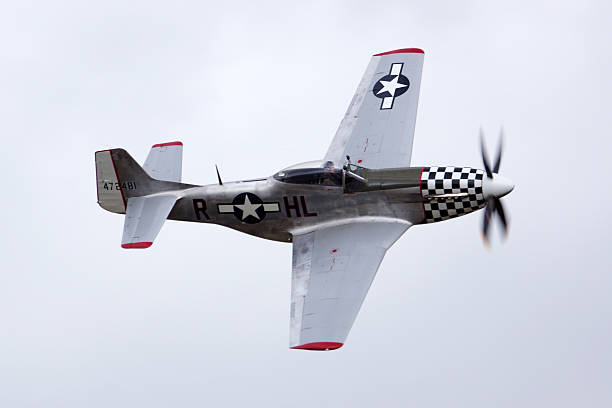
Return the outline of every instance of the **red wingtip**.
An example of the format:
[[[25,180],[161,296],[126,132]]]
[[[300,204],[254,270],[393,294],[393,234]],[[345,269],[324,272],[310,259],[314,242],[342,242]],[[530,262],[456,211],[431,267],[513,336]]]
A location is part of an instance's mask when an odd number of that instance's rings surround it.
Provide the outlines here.
[[[424,54],[424,50],[417,48],[406,48],[404,49],[399,49],[381,53],[375,54],[373,55],[375,56],[379,56],[391,54],[402,53],[419,53]]]
[[[172,142],[156,144],[153,145],[152,148],[163,147],[168,146],[172,146],[176,145],[183,146],[183,143],[179,141],[176,141]]]
[[[293,349],[314,350],[321,351],[330,350],[334,350],[339,348],[343,346],[343,343],[333,342],[315,342],[313,343],[309,343],[297,346],[291,347]]]
[[[142,249],[150,247],[152,244],[152,242],[138,242],[136,243],[132,243],[122,244],[121,247],[125,249]]]

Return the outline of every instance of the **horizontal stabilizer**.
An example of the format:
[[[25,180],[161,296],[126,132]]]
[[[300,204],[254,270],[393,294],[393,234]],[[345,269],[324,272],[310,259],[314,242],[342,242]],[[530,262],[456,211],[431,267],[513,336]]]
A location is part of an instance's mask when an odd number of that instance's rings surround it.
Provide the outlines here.
[[[146,196],[129,198],[127,204],[127,209],[124,224],[124,228],[122,242],[122,247],[127,249],[142,248],[146,248],[150,247],[155,239],[173,207],[176,201],[179,197],[175,194],[161,194]]]
[[[163,143],[153,145],[143,166],[144,170],[153,178],[159,180],[175,182],[181,182],[182,172],[182,160],[183,146],[182,142],[177,141],[175,142]]]

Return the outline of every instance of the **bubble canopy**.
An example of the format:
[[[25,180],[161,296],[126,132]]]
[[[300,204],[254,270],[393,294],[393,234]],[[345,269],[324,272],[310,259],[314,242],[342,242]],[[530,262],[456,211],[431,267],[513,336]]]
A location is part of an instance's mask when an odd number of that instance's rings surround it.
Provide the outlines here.
[[[276,173],[273,177],[280,182],[295,184],[324,185],[325,186],[342,186],[342,169],[335,167],[332,161],[326,161],[321,160],[301,163],[286,168]]]

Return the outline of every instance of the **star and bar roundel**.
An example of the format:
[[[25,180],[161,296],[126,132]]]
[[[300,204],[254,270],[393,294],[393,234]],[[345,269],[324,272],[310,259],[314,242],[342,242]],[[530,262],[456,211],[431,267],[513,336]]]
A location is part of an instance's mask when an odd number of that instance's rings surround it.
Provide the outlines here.
[[[406,76],[402,75],[403,63],[393,63],[388,74],[379,79],[375,84],[373,90],[373,94],[377,97],[382,99],[380,109],[382,110],[393,109],[394,99],[405,93],[410,88],[410,82]]]
[[[218,212],[221,214],[226,214],[233,213],[236,218],[241,221],[250,224],[254,224],[263,220],[268,212],[280,212],[280,207],[278,202],[271,202],[265,203],[255,194],[246,192],[239,194],[233,199],[232,203],[222,204],[217,204]]]

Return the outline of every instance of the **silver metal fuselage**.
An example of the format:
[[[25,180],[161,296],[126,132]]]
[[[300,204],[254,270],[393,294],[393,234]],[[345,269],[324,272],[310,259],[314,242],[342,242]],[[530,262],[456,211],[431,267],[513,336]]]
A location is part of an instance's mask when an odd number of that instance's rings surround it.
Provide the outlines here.
[[[380,217],[405,220],[412,224],[423,223],[425,218],[420,186],[413,187],[348,193],[340,186],[308,185],[280,182],[273,177],[258,180],[235,182],[191,188],[183,191],[182,198],[177,201],[168,218],[174,220],[219,224],[249,234],[267,239],[284,242],[291,242],[293,233],[321,224],[349,222],[358,217]],[[243,221],[241,211],[221,213],[218,209],[228,207],[237,196],[244,193],[253,194],[272,207],[277,203],[278,211],[265,212],[260,221],[249,223]]]

